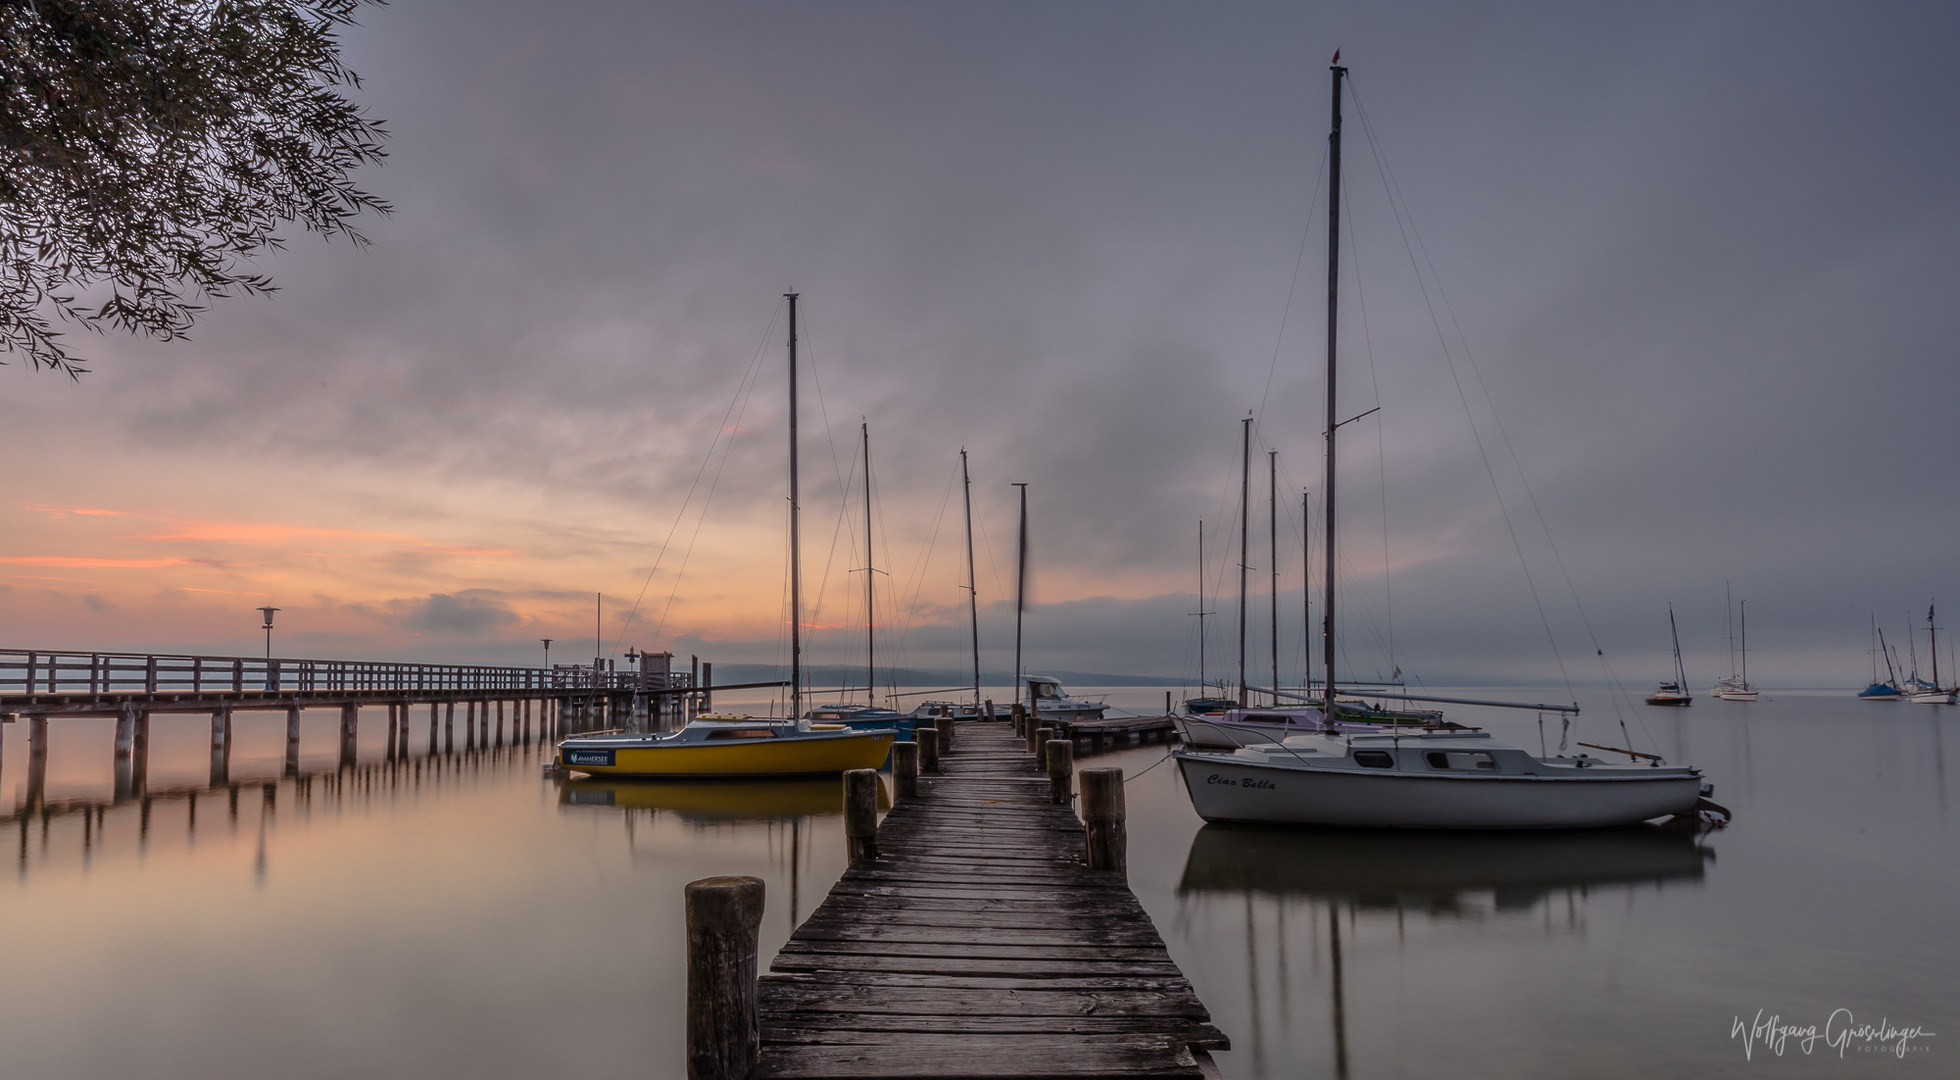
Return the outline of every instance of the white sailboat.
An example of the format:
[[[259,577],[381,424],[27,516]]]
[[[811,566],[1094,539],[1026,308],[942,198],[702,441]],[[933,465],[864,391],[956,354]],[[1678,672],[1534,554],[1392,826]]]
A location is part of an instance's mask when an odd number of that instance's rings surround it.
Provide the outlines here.
[[[1741,604],[1741,672],[1737,674],[1735,668],[1736,646],[1734,623],[1730,623],[1731,674],[1717,681],[1712,693],[1721,701],[1752,702],[1757,700],[1758,692],[1750,686],[1747,675],[1746,612],[1746,599]],[[1728,600],[1728,590],[1725,582],[1725,606]]]
[[[1929,604],[1927,619],[1929,630],[1929,644],[1932,657],[1933,682],[1929,685],[1918,681],[1915,672],[1914,681],[1918,685],[1908,699],[1913,703],[1953,705],[1960,694],[1960,689],[1941,687],[1937,659],[1937,630],[1933,605]]]
[[[1672,638],[1675,670],[1675,680],[1661,682],[1656,691],[1645,699],[1647,705],[1684,707],[1692,704],[1692,698],[1687,689],[1688,682],[1685,675],[1678,638],[1678,629],[1669,600],[1670,629]]]
[[[1657,756],[1622,750],[1637,764],[1616,766],[1587,756],[1535,757],[1476,728],[1436,727],[1290,735],[1229,750],[1180,749],[1173,752],[1195,810],[1207,820],[1287,825],[1430,829],[1556,829],[1624,825],[1666,815],[1693,813],[1707,789],[1697,769],[1666,766]],[[1307,721],[1338,717],[1335,660],[1335,450],[1339,426],[1335,393],[1338,238],[1341,204],[1341,94],[1346,72],[1337,53],[1332,66],[1333,118],[1329,141],[1329,275],[1325,511],[1327,536],[1323,635],[1325,677],[1318,710],[1297,710]],[[1295,709],[1260,710],[1291,721]],[[1405,694],[1383,695],[1404,700],[1438,700]]]

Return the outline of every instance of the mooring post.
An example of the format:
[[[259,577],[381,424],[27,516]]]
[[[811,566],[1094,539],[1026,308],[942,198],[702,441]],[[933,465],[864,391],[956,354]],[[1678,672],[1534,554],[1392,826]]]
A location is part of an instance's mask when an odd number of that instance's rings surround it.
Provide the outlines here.
[[[1040,768],[1045,762],[1046,744],[1055,737],[1054,729],[1047,727],[1037,727],[1031,732],[1029,746],[1034,755],[1036,767]]]
[[[896,799],[902,801],[916,798],[920,756],[920,745],[915,742],[897,742],[892,745],[891,754]]]
[[[701,879],[684,886],[687,941],[686,1055],[688,1080],[746,1080],[759,1060],[758,962],[760,921],[764,910],[765,887],[760,878],[730,876]]]
[[[1069,805],[1072,799],[1073,763],[1073,742],[1065,739],[1053,739],[1047,742],[1045,749],[1047,767],[1051,785],[1051,800],[1057,804]]]
[[[926,773],[941,773],[937,731],[929,727],[915,727],[914,738],[919,754],[921,770]]]
[[[877,824],[877,797],[879,781],[878,771],[871,769],[855,769],[844,772],[844,816],[850,866],[861,866],[874,861],[878,853],[876,838]]]
[[[1112,870],[1127,877],[1125,806],[1122,769],[1113,767],[1086,769],[1082,770],[1082,808],[1088,861],[1091,869]]]
[[[1038,714],[1029,713],[1024,724],[1027,749],[1031,752],[1038,752],[1040,748],[1037,739],[1037,733],[1040,729]]]
[[[934,725],[940,736],[941,751],[950,751],[954,737],[954,719],[950,714],[950,709],[946,706],[941,706],[939,715],[935,718]]]
[[[1024,738],[1026,734],[1025,727],[1025,708],[1023,704],[1017,701],[1011,707],[1010,714],[1015,736]]]
[[[985,711],[979,719],[991,721],[996,718],[994,702],[989,698],[984,703],[985,707]]]

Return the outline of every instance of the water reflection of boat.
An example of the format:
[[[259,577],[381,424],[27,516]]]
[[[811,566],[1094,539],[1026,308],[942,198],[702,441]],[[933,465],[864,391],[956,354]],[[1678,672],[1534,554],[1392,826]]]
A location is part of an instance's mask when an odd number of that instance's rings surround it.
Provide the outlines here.
[[[559,804],[567,806],[590,806],[673,811],[685,819],[711,821],[772,819],[841,814],[842,784],[836,776],[758,781],[630,781],[578,777],[559,781]]]
[[[1550,892],[1576,887],[1700,880],[1713,853],[1697,844],[1691,832],[1646,826],[1573,833],[1398,833],[1284,829],[1212,824],[1202,827],[1192,841],[1179,893],[1255,893],[1345,900],[1370,905],[1428,906],[1446,904],[1461,892],[1494,891],[1500,907],[1528,906]]]

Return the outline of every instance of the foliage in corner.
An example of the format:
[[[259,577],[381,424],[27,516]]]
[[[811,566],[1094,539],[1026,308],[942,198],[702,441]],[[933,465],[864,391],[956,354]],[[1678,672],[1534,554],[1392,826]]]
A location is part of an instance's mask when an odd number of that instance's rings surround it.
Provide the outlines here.
[[[353,223],[362,212],[390,213],[390,205],[352,185],[352,170],[381,162],[386,131],[341,92],[361,82],[341,61],[338,34],[365,0],[0,0],[0,350],[24,355],[30,365],[78,376],[87,370],[51,323],[52,315],[101,333],[106,326],[166,341],[184,336],[211,298],[274,291],[268,277],[250,270],[252,258],[283,243],[274,230],[291,221],[325,236],[367,242]]]

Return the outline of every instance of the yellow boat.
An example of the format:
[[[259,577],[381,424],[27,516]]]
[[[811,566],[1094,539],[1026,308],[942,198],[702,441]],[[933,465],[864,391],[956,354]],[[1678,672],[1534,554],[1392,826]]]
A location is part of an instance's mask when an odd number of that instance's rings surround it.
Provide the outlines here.
[[[856,731],[839,724],[816,724],[806,720],[778,720],[704,714],[677,732],[662,734],[609,733],[568,738],[557,744],[557,764],[568,770],[600,777],[739,777],[832,774],[854,769],[877,769],[883,764],[896,734],[892,729]]]

